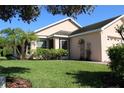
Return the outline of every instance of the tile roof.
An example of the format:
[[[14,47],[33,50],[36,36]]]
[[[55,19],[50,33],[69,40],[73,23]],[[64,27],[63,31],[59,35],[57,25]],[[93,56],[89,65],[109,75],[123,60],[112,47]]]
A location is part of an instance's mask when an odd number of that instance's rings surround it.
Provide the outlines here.
[[[60,30],[62,31],[59,31],[53,34],[54,35],[67,35],[67,36],[71,34],[71,32]]]
[[[99,29],[111,22],[117,18],[121,16],[121,15],[114,17],[109,19],[98,22],[87,26],[83,27],[82,28],[75,31],[71,33],[71,35],[78,34],[83,32],[90,31],[94,30]]]

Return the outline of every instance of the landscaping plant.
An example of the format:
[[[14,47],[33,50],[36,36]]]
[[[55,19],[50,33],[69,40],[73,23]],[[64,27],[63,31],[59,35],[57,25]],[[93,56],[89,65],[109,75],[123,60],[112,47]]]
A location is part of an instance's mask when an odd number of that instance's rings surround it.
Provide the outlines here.
[[[62,56],[64,56],[68,55],[68,51],[63,49],[47,49],[41,48],[37,48],[36,52],[34,54],[36,58],[41,59],[47,60],[52,59],[61,59]]]
[[[26,59],[26,56],[28,55],[26,55],[28,51],[28,47],[31,42],[31,41],[36,40],[37,40],[37,35],[36,37],[35,33],[31,32],[26,32],[19,28],[14,29],[8,28],[6,29],[4,29],[0,31],[0,41],[1,45],[0,48],[1,46],[0,52],[3,53],[3,56],[9,55],[13,55],[20,59]]]
[[[116,77],[118,77],[122,79],[124,78],[124,44],[122,44],[120,45],[114,46],[109,48],[108,51],[108,55],[111,61],[109,65],[110,68]]]

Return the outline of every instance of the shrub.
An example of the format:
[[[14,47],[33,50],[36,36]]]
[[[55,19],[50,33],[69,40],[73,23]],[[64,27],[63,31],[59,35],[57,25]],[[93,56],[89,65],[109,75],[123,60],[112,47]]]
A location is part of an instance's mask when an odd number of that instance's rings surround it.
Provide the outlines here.
[[[49,49],[51,57],[49,58],[52,59],[58,59],[57,56],[57,49]]]
[[[118,77],[119,77],[123,78],[124,76],[124,45],[122,44],[123,45],[119,45],[111,47],[108,49],[108,55],[111,61],[109,65],[110,68],[114,74],[115,75]]]
[[[39,59],[46,59],[44,60],[49,59],[50,53],[51,52],[47,49],[39,48],[37,48],[36,52],[33,54]]]
[[[68,55],[68,51],[63,49],[57,49],[57,56],[59,57]]]
[[[44,60],[53,59],[60,59],[60,57],[68,55],[68,51],[63,49],[49,49],[37,48],[36,53],[35,51],[35,56],[39,58],[40,59],[46,59]]]

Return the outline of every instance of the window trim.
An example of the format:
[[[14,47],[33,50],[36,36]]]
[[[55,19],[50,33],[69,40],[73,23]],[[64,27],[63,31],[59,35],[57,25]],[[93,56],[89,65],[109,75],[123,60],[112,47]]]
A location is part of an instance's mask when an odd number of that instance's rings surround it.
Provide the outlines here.
[[[69,46],[68,45],[69,42],[68,39],[60,39],[59,42],[59,48],[65,49],[63,48],[62,47],[62,41],[67,41],[67,46],[66,44],[67,48],[67,51]]]
[[[45,46],[44,47],[40,46],[41,47],[37,46],[39,48],[48,48],[48,40],[43,38],[37,38],[40,40],[37,40],[37,44],[38,46],[38,42],[46,42]]]

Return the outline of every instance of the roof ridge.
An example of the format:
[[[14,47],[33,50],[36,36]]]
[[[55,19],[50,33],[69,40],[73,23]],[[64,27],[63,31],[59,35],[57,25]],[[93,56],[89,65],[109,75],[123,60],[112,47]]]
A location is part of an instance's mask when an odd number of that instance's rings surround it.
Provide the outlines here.
[[[117,18],[123,15],[119,15],[117,16],[116,16],[109,18],[103,20],[90,24],[83,27],[82,28],[89,26],[100,23],[111,19]]]
[[[89,32],[94,30],[99,29],[103,27],[109,23],[110,23],[120,17],[124,15],[117,15],[119,16],[112,17],[98,22],[85,26],[80,29],[73,31],[71,35],[78,34],[84,32]]]

